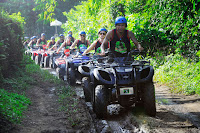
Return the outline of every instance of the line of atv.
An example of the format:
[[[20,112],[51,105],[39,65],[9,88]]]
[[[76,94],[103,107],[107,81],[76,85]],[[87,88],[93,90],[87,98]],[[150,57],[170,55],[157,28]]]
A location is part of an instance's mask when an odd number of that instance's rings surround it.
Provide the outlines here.
[[[155,91],[153,81],[154,70],[149,61],[145,61],[144,58],[140,59],[136,59],[137,56],[143,57],[141,52],[134,50],[130,52],[124,57],[116,57],[113,53],[108,50],[105,57],[102,57],[97,55],[89,54],[86,56],[79,55],[74,58],[77,52],[76,50],[71,50],[67,49],[59,53],[56,53],[52,51],[48,51],[44,49],[40,49],[36,50],[32,50],[30,53],[33,60],[35,60],[35,63],[43,67],[50,67],[56,69],[57,74],[60,79],[66,79],[70,86],[74,86],[80,82],[83,88],[86,102],[91,102],[93,109],[99,119],[108,117],[107,106],[113,104],[120,104],[122,107],[127,108],[134,106],[136,107],[138,106],[143,107],[147,115],[152,116],[156,116]]]

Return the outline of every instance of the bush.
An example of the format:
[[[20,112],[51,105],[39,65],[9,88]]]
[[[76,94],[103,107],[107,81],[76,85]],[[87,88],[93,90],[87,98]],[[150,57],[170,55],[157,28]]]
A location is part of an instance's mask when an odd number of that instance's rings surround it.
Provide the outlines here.
[[[10,72],[11,73],[13,72],[10,70],[14,70],[15,66],[19,66],[20,63],[23,57],[23,46],[22,41],[21,39],[23,34],[22,27],[21,23],[23,19],[18,12],[18,14],[16,14],[10,15],[3,11],[1,11],[0,18],[0,30],[1,28],[0,36],[0,75],[2,75],[2,77],[8,77]]]

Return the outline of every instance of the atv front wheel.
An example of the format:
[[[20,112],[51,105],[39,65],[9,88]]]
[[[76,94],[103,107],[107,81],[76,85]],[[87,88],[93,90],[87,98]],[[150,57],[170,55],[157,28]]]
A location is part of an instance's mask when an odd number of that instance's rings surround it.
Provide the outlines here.
[[[33,53],[31,56],[32,61],[33,60],[35,60],[35,55]]]
[[[93,86],[91,86],[89,77],[84,77],[82,80],[82,86],[84,91],[85,99],[86,102],[91,102],[91,98],[92,92],[91,94],[92,89],[91,91],[92,87]]]
[[[109,95],[108,97],[108,92],[107,88],[103,85],[98,85],[97,87],[96,85],[95,92],[95,104],[94,102],[95,106],[94,104],[96,114],[98,118],[106,118],[107,116],[107,107],[109,102],[108,101],[109,97],[108,99]]]
[[[40,65],[41,56],[37,55],[35,58],[35,63],[36,65]]]
[[[45,68],[49,67],[49,57],[47,56],[45,56],[44,61],[44,66]]]
[[[156,115],[156,111],[155,98],[155,90],[153,82],[152,81],[150,82],[145,83],[143,90],[144,94],[143,92],[144,96],[143,98],[144,102],[144,107],[146,114],[150,116],[154,116]]]
[[[64,76],[62,76],[60,70],[61,72],[60,68],[56,68],[56,70],[58,78],[64,80]]]
[[[42,58],[41,56],[40,67],[43,68],[44,68],[43,56]]]
[[[76,83],[75,73],[74,69],[70,68],[68,70],[68,77],[67,75],[68,79],[68,83],[72,86],[74,86]]]

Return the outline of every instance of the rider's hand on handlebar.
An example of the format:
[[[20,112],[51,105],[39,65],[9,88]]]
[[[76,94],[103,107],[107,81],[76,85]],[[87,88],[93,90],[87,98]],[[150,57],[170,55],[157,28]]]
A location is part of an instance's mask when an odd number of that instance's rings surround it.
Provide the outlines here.
[[[103,51],[98,55],[105,56],[105,51]]]

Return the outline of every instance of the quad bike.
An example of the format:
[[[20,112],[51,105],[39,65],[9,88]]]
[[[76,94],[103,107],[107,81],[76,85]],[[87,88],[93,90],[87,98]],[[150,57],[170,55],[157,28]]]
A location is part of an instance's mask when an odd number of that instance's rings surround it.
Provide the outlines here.
[[[74,58],[73,57],[70,59],[66,59],[66,75],[68,83],[73,86],[74,85],[76,84],[76,81],[80,81],[82,79],[82,75],[79,73],[78,68],[81,64],[88,62],[90,59],[90,57],[86,56],[79,55],[78,57]]]
[[[51,53],[49,57],[47,58],[49,62],[49,66],[54,69],[56,69],[56,72],[59,79],[63,79],[64,81],[64,77],[66,73],[66,60],[71,59],[73,54],[74,54],[72,49],[71,51],[68,49],[64,49],[66,50],[63,50],[58,53],[55,52]],[[45,61],[45,58],[44,59]]]
[[[39,47],[37,51],[33,54],[35,54],[35,63],[36,65],[40,65],[41,60],[43,60],[42,57],[42,56],[46,51],[46,45],[42,45],[44,46]]]
[[[56,62],[55,64],[56,59],[60,58],[62,56],[63,52],[63,51],[58,52],[60,53],[56,53],[55,51],[51,53],[50,52],[49,59],[49,67],[53,69],[56,69],[57,67]]]
[[[49,51],[45,51],[45,52],[40,55],[42,55],[40,63],[40,67],[44,68],[42,67],[47,68],[49,67],[49,65],[50,55],[54,53],[54,51],[50,50],[52,51],[47,50]]]
[[[31,59],[35,61],[36,54],[38,50],[38,46],[37,48],[36,46],[31,48],[27,51],[27,55],[28,53],[31,57]]]
[[[66,73],[66,60],[72,58],[72,56],[70,56],[70,50],[69,49],[65,49],[63,53],[60,57],[55,60],[56,70],[57,75],[59,79],[63,79],[64,81],[64,77]]]
[[[136,60],[131,56],[135,55],[142,54],[138,51],[135,50],[128,53],[126,57],[117,57],[109,51],[107,54],[107,58],[102,59],[90,62],[84,65],[79,66],[79,71],[83,76],[82,83],[86,101],[92,102],[93,109],[96,114],[99,118],[107,118],[107,106],[111,104],[120,104],[121,106],[126,108],[135,105],[135,106],[139,105],[139,104],[143,106],[147,115],[154,116],[156,115],[155,97],[155,93],[154,86],[152,79],[154,74],[154,70],[152,66],[150,66],[150,62],[141,60]]]

